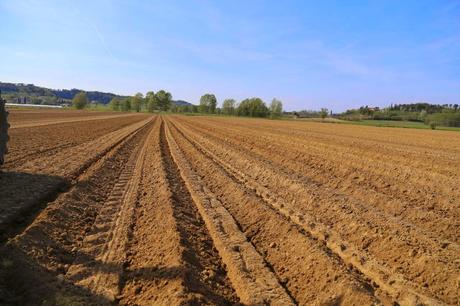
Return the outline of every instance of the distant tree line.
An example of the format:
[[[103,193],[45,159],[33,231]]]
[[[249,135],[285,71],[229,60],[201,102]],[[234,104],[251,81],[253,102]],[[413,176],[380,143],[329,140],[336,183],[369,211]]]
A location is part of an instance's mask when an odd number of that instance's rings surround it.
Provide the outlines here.
[[[184,108],[186,111],[190,110],[205,114],[215,114],[231,116],[239,116],[252,117],[267,118],[265,117],[277,118],[281,117],[283,110],[281,101],[274,98],[268,107],[262,99],[256,97],[245,99],[238,103],[235,99],[230,98],[223,101],[221,107],[218,107],[218,102],[215,95],[207,93],[200,98],[200,103],[197,109]],[[185,112],[179,108],[178,107],[178,112]]]
[[[139,112],[143,111],[147,112],[164,111],[168,111],[171,109],[172,101],[172,94],[164,90],[161,90],[156,93],[152,91],[147,92],[145,96],[141,93],[138,93],[131,97],[127,97],[123,98],[115,97],[110,101],[109,105],[113,111],[132,111]]]
[[[389,110],[394,111],[417,112],[425,111],[429,114],[442,112],[446,110],[452,110],[455,112],[460,109],[459,108],[459,104],[439,104],[419,103],[414,103],[410,104],[391,104],[389,108]]]
[[[217,115],[236,116],[267,118],[267,117],[274,118],[278,118],[282,116],[283,112],[283,106],[281,101],[277,99],[273,99],[268,107],[263,100],[259,98],[248,98],[238,103],[235,99],[230,98],[223,101],[221,107],[218,106],[218,102],[216,96],[213,94],[207,93],[200,97],[199,105],[191,105],[193,104],[183,105],[171,104],[169,111],[176,113],[189,113]]]
[[[239,103],[234,99],[226,99],[222,102],[222,106],[218,108],[218,102],[215,94],[206,93],[201,97],[198,105],[194,105],[183,101],[173,101],[171,93],[161,90],[157,92],[149,91],[144,97],[140,92],[131,97],[122,98],[114,97],[109,104],[112,110],[117,111],[137,111],[156,112],[161,111],[165,112],[182,113],[211,114],[233,116],[259,117],[264,118],[268,117],[273,118],[278,118],[282,116],[283,112],[282,102],[274,98],[268,107],[263,100],[259,98],[249,98],[244,100]]]
[[[326,108],[322,108],[318,111],[314,110],[309,110],[293,111],[292,114],[295,118],[326,118],[329,114],[329,110]]]

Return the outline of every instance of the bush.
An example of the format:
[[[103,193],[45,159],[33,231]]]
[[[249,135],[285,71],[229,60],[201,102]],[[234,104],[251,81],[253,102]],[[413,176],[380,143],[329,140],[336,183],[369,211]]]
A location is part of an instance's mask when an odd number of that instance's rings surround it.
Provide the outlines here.
[[[429,123],[429,125],[432,130],[435,130],[437,125],[436,122],[433,121]]]
[[[85,108],[88,103],[88,100],[85,92],[81,92],[77,94],[76,94],[72,101],[73,106],[77,109],[81,109]]]

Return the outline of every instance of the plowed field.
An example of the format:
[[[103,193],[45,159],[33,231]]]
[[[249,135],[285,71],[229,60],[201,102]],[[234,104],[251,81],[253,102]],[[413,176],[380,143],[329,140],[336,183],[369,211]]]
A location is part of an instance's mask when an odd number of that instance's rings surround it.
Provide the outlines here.
[[[0,178],[0,228],[2,240],[0,248],[0,304],[77,305],[111,304],[132,305],[225,304],[270,305],[458,305],[460,301],[460,133],[439,131],[369,127],[335,124],[226,118],[75,113],[42,111],[39,115],[13,114],[9,156]]]

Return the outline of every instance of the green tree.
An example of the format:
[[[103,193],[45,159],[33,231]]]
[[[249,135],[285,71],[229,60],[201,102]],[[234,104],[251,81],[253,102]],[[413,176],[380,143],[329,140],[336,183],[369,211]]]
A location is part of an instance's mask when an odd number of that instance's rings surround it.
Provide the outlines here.
[[[121,110],[126,112],[131,110],[131,98],[126,98],[124,99],[120,102],[120,106]]]
[[[267,117],[269,113],[269,111],[267,107],[263,101],[259,98],[251,98],[243,100],[240,104],[239,104],[237,109],[237,113],[239,116],[260,117]]]
[[[120,109],[120,99],[116,97],[114,97],[110,102],[110,104],[109,102],[111,108],[115,111],[119,111]]]
[[[132,97],[131,100],[131,107],[134,111],[138,112],[142,109],[143,99],[143,95],[142,93],[138,93]]]
[[[320,113],[320,115],[322,119],[326,118],[329,112],[327,108],[321,108]],[[367,106],[366,107],[367,109]]]
[[[164,90],[161,90],[156,93],[156,97],[159,109],[163,111],[167,111],[170,109],[172,101],[172,94]]]
[[[226,115],[233,115],[235,114],[235,110],[236,102],[234,99],[226,99],[223,101],[222,108],[222,113]]]
[[[153,112],[158,108],[158,104],[156,96],[154,92],[152,91],[148,91],[150,92],[147,92],[145,100],[146,100],[147,107],[147,111],[149,112]]]
[[[183,113],[187,112],[187,106],[185,105],[176,105],[175,107],[177,112],[179,113]]]
[[[217,104],[217,100],[215,96],[216,95],[210,95],[210,99],[209,100],[210,102],[209,107],[210,105],[209,111],[210,109],[210,113],[214,114],[216,111]]]
[[[186,108],[186,112],[193,113],[198,113],[199,111],[199,106],[195,105],[187,105]]]
[[[272,119],[281,117],[283,109],[281,101],[275,98],[271,101],[270,106],[270,116]]]
[[[85,92],[81,92],[77,94],[76,94],[72,100],[72,105],[77,109],[84,109],[88,103],[88,100]]]
[[[209,112],[209,108],[208,101],[204,99],[202,98],[204,97],[201,97],[199,107],[199,112],[202,113],[207,113]]]
[[[200,113],[215,113],[216,108],[217,104],[217,100],[214,94],[204,94],[200,99],[200,103],[199,110],[200,108]]]

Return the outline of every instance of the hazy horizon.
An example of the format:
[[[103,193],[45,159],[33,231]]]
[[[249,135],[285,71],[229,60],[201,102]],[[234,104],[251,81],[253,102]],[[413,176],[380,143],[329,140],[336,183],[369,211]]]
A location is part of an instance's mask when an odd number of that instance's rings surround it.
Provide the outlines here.
[[[394,103],[427,102],[440,104],[460,102],[460,1],[405,1],[367,2],[361,1],[317,3],[311,1],[264,2],[260,1],[238,2],[177,1],[173,3],[134,1],[127,3],[115,1],[82,2],[60,1],[12,1],[0,3],[0,34],[2,38],[0,68],[0,81],[15,83],[30,83],[47,88],[95,90],[125,95],[162,89],[170,91],[175,99],[197,103],[202,93],[215,93],[220,104],[224,98],[242,99],[257,96],[268,102],[273,98],[282,99],[285,110],[316,109],[326,107],[336,112],[363,105],[384,106]]]

